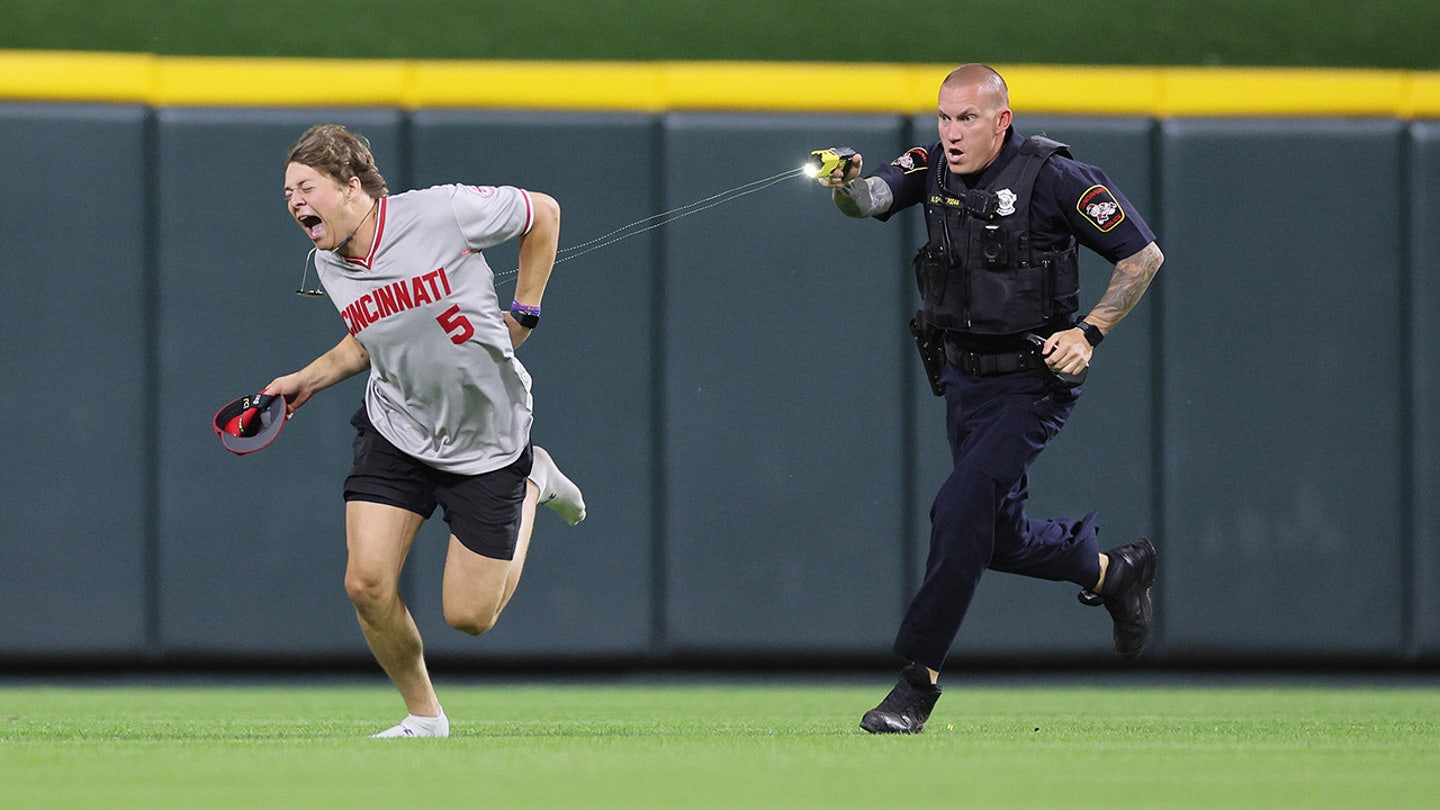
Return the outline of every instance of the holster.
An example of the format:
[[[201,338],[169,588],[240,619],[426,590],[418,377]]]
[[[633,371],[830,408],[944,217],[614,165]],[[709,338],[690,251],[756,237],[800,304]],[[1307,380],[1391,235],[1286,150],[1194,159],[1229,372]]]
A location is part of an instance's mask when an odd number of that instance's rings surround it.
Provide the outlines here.
[[[923,312],[918,310],[910,322],[910,330],[914,338],[932,393],[938,397],[943,397],[944,393],[941,381],[942,372],[947,361],[944,346],[943,332],[930,328],[924,319]]]

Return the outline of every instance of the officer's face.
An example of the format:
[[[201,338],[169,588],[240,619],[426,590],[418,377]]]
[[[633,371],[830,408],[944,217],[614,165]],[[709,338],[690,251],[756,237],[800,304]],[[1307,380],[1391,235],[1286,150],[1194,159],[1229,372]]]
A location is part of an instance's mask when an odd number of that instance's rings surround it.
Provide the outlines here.
[[[1011,114],[1002,97],[984,87],[968,83],[944,84],[939,91],[938,116],[939,135],[949,170],[957,174],[971,174],[982,171],[995,160],[1002,148],[1005,134],[1011,119]]]

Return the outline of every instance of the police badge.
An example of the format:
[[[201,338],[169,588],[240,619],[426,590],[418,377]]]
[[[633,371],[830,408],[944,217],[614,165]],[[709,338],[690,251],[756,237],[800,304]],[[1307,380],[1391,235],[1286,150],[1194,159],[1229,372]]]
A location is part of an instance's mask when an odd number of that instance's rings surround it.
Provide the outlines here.
[[[1001,216],[1008,216],[1014,214],[1016,210],[1015,206],[1018,196],[1011,190],[1007,188],[996,192],[999,204],[995,212]]]

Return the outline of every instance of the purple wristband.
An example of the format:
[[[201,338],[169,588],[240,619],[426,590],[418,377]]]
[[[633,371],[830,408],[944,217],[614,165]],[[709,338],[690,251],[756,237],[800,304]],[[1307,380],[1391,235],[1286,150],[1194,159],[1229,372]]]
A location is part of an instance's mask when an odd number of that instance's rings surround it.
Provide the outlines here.
[[[541,314],[541,307],[522,304],[517,301],[511,301],[510,313],[521,326],[527,329],[534,329],[538,324]]]

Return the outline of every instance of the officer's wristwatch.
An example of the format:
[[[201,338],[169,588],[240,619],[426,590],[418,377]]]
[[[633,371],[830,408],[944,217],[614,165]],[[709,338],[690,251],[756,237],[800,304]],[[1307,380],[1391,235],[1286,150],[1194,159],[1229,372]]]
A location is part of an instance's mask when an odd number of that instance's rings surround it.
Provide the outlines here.
[[[1097,327],[1082,319],[1075,322],[1074,327],[1081,330],[1091,347],[1096,347],[1102,342],[1104,335]]]

